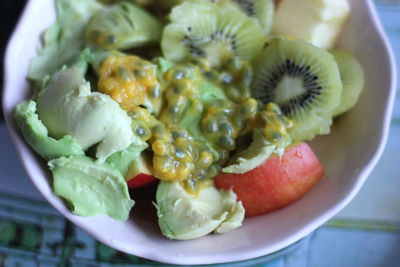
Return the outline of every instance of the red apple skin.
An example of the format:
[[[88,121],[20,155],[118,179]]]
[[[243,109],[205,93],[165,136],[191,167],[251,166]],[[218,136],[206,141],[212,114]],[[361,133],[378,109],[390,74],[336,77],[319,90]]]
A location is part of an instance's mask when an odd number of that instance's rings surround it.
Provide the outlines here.
[[[148,163],[149,161],[145,154],[141,154],[130,167],[127,172],[125,176],[125,179],[130,189],[135,188],[141,187],[152,184],[152,183],[157,181],[157,179],[152,175],[151,168]]]
[[[276,156],[271,157],[258,167],[244,174],[223,174],[216,177],[215,182],[216,187],[222,189],[231,189],[236,193],[239,200],[241,200],[246,211],[246,217],[251,217],[271,212],[284,207],[294,202],[300,198],[314,186],[323,176],[325,172],[321,164],[315,154],[306,143],[302,143],[285,151],[282,157]]]
[[[152,184],[153,183],[157,181],[157,180],[153,175],[145,173],[141,173],[130,179],[127,181],[128,185],[128,188],[136,188],[141,187]]]

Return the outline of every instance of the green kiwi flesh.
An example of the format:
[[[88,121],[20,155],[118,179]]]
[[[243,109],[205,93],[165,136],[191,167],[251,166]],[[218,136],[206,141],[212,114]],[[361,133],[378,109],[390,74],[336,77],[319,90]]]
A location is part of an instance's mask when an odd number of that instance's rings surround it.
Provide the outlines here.
[[[271,30],[273,21],[274,10],[275,6],[274,4],[274,0],[234,0],[240,6],[242,11],[248,15],[249,17],[253,17],[258,20],[262,29],[263,29],[265,35],[269,34]]]
[[[341,80],[343,85],[342,95],[339,104],[336,108],[333,115],[336,116],[342,114],[350,109],[355,105],[364,86],[364,74],[361,65],[352,53],[348,51],[340,50],[336,49],[329,52],[334,56],[334,57],[338,65],[340,73]]]
[[[274,11],[275,3],[274,5],[274,0],[189,0],[192,2],[209,2],[214,3],[224,8],[242,11],[244,13],[249,17],[256,19],[260,25],[263,30],[265,35],[269,34],[271,30],[272,26]]]
[[[278,104],[285,115],[294,121],[294,126],[291,131],[290,134],[294,142],[300,142],[313,139],[317,135],[329,133],[332,120],[332,115],[340,100],[342,88],[338,66],[330,53],[320,48],[318,48],[302,40],[288,40],[279,38],[270,41],[259,55],[256,56],[254,62],[254,78],[251,87],[251,91],[252,95],[264,104],[271,102]]]
[[[171,23],[165,27],[162,38],[161,44],[163,55],[169,60],[176,62],[181,62],[200,58],[204,58],[213,66],[217,66],[226,60],[227,57],[237,56],[244,60],[248,60],[253,58],[256,52],[261,50],[264,42],[263,32],[256,20],[248,17],[242,12],[229,9],[225,9],[215,4],[209,3],[186,2],[174,8],[173,7],[170,17]]]

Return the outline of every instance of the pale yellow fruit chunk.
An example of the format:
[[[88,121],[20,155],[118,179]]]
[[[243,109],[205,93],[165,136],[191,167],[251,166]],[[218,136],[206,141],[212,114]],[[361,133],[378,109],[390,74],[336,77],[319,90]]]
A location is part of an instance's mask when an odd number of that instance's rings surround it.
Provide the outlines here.
[[[329,49],[333,47],[340,32],[344,24],[350,13],[350,6],[347,0],[281,0],[278,6],[275,14],[272,32],[275,35],[294,36],[306,40],[314,45],[325,49]]]

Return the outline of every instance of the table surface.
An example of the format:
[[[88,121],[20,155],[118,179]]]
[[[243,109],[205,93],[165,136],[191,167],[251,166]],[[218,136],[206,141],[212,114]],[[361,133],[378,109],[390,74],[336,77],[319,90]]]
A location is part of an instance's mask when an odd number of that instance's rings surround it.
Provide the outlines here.
[[[381,159],[356,198],[336,216],[306,238],[287,249],[273,255],[239,263],[226,265],[231,266],[299,267],[304,266],[397,266],[400,261],[400,179],[397,165],[400,151],[400,96],[397,94],[388,142]],[[62,265],[85,266],[162,266],[163,264],[124,254],[101,244],[67,221],[43,199],[33,186],[23,170],[5,126],[0,124],[0,206],[0,266],[58,266]],[[400,63],[400,0],[376,0],[376,6],[395,53],[396,61]]]

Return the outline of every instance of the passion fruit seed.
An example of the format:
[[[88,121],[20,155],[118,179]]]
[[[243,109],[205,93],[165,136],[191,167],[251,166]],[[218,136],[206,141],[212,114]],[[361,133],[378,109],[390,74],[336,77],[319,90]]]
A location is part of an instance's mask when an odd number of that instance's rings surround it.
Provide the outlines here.
[[[168,173],[172,168],[172,160],[170,157],[166,156],[155,156],[157,157],[153,157],[153,165],[155,169],[156,170],[163,173]]]
[[[249,98],[247,99],[241,103],[240,108],[240,115],[245,117],[247,118],[255,115],[257,111],[258,107],[258,105],[257,101],[253,98]]]
[[[230,57],[225,60],[221,66],[215,68],[211,68],[207,65],[204,66],[200,64],[200,69],[204,77],[208,80],[222,87],[230,99],[235,102],[239,102],[246,98],[250,96],[250,85],[252,81],[253,71],[250,63],[241,59],[238,57]]]
[[[187,138],[189,137],[187,136],[185,131],[173,130],[171,132],[172,138],[177,139],[178,137],[182,137]]]
[[[242,61],[237,57],[231,57],[227,59],[224,65],[224,66],[229,73],[235,73],[241,69],[242,67]]]
[[[204,130],[208,133],[214,133],[219,130],[218,123],[216,120],[212,119],[208,120],[207,119],[204,123]]]
[[[123,80],[128,81],[130,80],[129,74],[127,69],[124,67],[119,67],[118,70],[118,74]]]
[[[219,76],[217,72],[215,71],[207,71],[203,73],[204,77],[208,80],[212,82],[216,82],[215,83],[219,81]]]
[[[220,168],[219,164],[227,160],[230,152],[236,148],[236,140],[244,125],[257,113],[257,100],[248,97],[242,98],[236,104],[229,101],[217,101],[209,105],[203,113],[203,104],[199,98],[196,81],[191,78],[196,70],[193,66],[189,65],[178,65],[168,70],[164,75],[167,85],[162,88],[158,83],[148,88],[149,95],[154,98],[160,98],[162,93],[165,98],[165,103],[157,119],[145,108],[136,107],[131,110],[130,115],[133,119],[140,120],[144,124],[138,124],[135,129],[139,136],[145,136],[153,152],[153,168],[155,176],[162,180],[173,181],[180,181],[184,180],[191,184],[192,191],[198,190],[200,185],[210,183],[210,179],[216,175]],[[205,135],[218,149],[210,149],[202,142],[195,141],[187,131],[182,129],[177,125],[183,112],[198,112],[203,114],[201,121],[201,128]],[[246,72],[245,65],[241,60],[234,58],[227,62],[226,69],[236,69],[233,75],[226,71],[219,81],[231,85]],[[126,80],[131,79],[129,69],[121,67],[118,72],[113,74]],[[136,66],[142,65],[144,71],[140,73],[133,69],[134,78],[142,77],[148,66],[143,62],[137,61]],[[279,129],[271,128],[268,133],[275,139],[279,139]],[[272,116],[270,108],[265,110],[265,116]],[[210,70],[210,73],[218,74],[218,71]],[[141,79],[147,83],[147,76]]]
[[[227,135],[232,135],[234,132],[234,130],[231,124],[232,123],[225,122],[221,122],[219,125],[219,127],[220,131]]]
[[[155,85],[157,86],[152,86],[154,87],[150,88],[150,95],[152,98],[156,98],[155,99],[160,97],[161,95],[161,89],[159,85]]]
[[[212,164],[213,158],[211,153],[207,151],[201,151],[200,154],[198,161],[198,167],[200,168],[204,168],[210,166]]]
[[[271,143],[276,144],[279,146],[285,146],[290,142],[290,138],[287,130],[294,126],[293,122],[284,116],[279,106],[273,103],[268,103],[270,104],[265,105],[264,110],[259,113],[259,114],[265,125],[263,129],[263,134],[265,139]]]
[[[171,68],[164,74],[164,78],[165,80],[170,82],[183,79],[192,77],[193,75],[194,70],[192,66],[188,65],[178,65]]]
[[[152,149],[154,153],[158,155],[163,156],[167,154],[169,149],[168,148],[168,144],[159,139],[156,139],[152,144]]]
[[[230,73],[224,72],[220,74],[219,78],[221,83],[224,84],[231,84],[233,82],[234,78]]]
[[[135,77],[142,78],[146,77],[147,73],[147,72],[141,69],[135,69],[134,68],[133,73],[135,76]]]
[[[161,139],[165,136],[166,132],[164,126],[161,124],[156,124],[152,129],[151,131],[155,138],[160,139]]]
[[[136,134],[140,137],[144,137],[148,135],[148,131],[143,127],[139,126],[136,128]]]
[[[234,139],[229,137],[230,136],[222,136],[221,138],[220,136],[219,142],[218,142],[221,147],[229,151],[234,150],[235,146],[235,141]]]
[[[152,63],[135,56],[119,55],[113,55],[107,57],[102,64],[99,71],[99,75],[98,88],[99,92],[107,94],[120,104],[123,109],[127,111],[131,111],[136,107],[145,103],[148,92],[155,87],[161,87],[156,76],[155,67]]]

